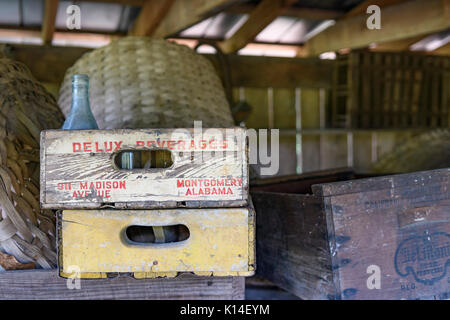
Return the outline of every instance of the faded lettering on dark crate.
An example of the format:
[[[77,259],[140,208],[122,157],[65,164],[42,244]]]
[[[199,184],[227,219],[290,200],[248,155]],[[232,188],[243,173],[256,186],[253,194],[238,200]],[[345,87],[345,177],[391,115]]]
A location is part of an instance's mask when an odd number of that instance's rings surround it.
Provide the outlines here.
[[[403,277],[411,276],[418,282],[427,285],[432,285],[446,278],[447,270],[450,269],[450,234],[442,232],[431,233],[433,234],[424,233],[423,235],[413,236],[402,241],[396,250],[394,263],[396,272]]]

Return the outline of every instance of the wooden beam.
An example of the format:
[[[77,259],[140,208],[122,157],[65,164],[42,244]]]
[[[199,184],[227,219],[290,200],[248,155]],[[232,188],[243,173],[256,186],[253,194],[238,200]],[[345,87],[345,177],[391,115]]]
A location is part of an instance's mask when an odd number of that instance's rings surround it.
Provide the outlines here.
[[[236,300],[243,300],[245,295],[245,285],[243,277],[200,277],[189,274],[183,274],[175,278],[157,279],[136,279],[128,277],[119,277],[112,279],[80,279],[80,289],[69,290],[67,285],[68,279],[59,278],[57,270],[28,270],[26,271],[14,271],[0,272],[0,299],[48,300],[103,299],[150,300],[168,299],[181,300],[187,299],[196,300],[210,299],[217,300],[229,299]]]
[[[288,58],[257,56],[228,55],[228,58],[231,70],[232,83],[233,87],[288,88],[302,87],[319,88],[330,88],[333,64],[333,61],[314,58]],[[212,61],[220,75],[222,71],[215,55],[204,55]]]
[[[233,53],[244,47],[255,38],[257,34],[263,30],[268,25],[277,17],[281,14],[284,9],[295,1],[291,0],[262,0],[250,14],[245,23],[228,39],[219,44],[221,50],[225,53]]]
[[[450,27],[450,0],[431,0],[427,1],[415,0],[387,7],[383,9],[381,19],[381,29],[369,30],[366,26],[367,15],[363,14],[353,17],[340,20],[332,27],[323,31],[308,41],[306,45],[309,55],[317,55],[323,52],[332,51],[336,51],[343,48],[358,48],[365,47],[373,43],[377,43],[396,40],[423,35],[443,30]]]
[[[136,36],[142,36],[151,35],[156,29],[169,11],[175,0],[167,0],[163,1],[157,0],[147,0],[142,8],[140,13],[135,22],[130,34]]]
[[[82,0],[80,1],[87,2],[95,2],[108,3],[112,3],[124,5],[139,7],[143,6],[146,0]]]
[[[173,35],[218,12],[235,3],[240,0],[188,0],[190,1],[182,0],[176,0],[166,16],[152,35],[154,37],[164,38]]]
[[[58,5],[58,0],[46,0],[45,3],[43,18],[42,27],[42,38],[43,44],[48,44],[52,41],[55,28],[55,22]]]
[[[256,87],[265,88],[269,87],[280,88],[310,87],[319,88],[329,88],[331,84],[331,78],[333,67],[333,61],[311,58],[304,59],[288,58],[266,57],[233,55],[229,55],[228,59],[231,70],[231,81],[234,87]],[[67,69],[75,63],[83,54],[92,50],[88,48],[68,47],[59,47],[28,45],[10,44],[5,47],[6,54],[11,58],[21,62],[28,66],[32,74],[40,81],[60,84]],[[206,54],[204,56],[212,62],[219,75],[223,78],[221,65],[216,55]]]
[[[320,9],[315,8],[297,7],[291,6],[283,9],[280,15],[302,19],[317,20],[323,20],[336,19],[343,16],[345,12],[340,10]],[[256,5],[249,3],[238,3],[225,10],[225,12],[235,14],[250,14],[256,7]]]
[[[408,51],[411,45],[418,42],[423,39],[424,39],[426,35],[419,35],[421,36],[417,36],[393,41],[378,43],[373,47],[370,49],[373,51]]]
[[[442,55],[450,55],[450,42],[445,45],[438,48],[430,52],[431,54]]]
[[[361,14],[366,14],[367,8],[371,5],[376,5],[382,8],[401,3],[406,1],[408,0],[366,0],[359,4],[344,15],[343,18],[347,18],[357,16]]]

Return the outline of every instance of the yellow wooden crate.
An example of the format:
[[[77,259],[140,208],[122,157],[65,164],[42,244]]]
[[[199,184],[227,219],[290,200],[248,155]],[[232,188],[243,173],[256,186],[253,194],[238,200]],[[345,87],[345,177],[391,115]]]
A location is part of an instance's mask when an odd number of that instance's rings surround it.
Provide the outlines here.
[[[180,272],[192,272],[199,275],[228,276],[252,276],[255,269],[254,210],[246,208],[213,208],[209,209],[175,209],[153,210],[64,210],[59,217],[59,267],[61,276],[68,277],[76,269],[81,278],[99,278],[106,277],[108,273],[133,273],[135,278],[174,277]],[[126,230],[131,226],[171,226],[183,225],[189,230],[189,237],[183,241],[168,243],[139,243],[128,239]]]

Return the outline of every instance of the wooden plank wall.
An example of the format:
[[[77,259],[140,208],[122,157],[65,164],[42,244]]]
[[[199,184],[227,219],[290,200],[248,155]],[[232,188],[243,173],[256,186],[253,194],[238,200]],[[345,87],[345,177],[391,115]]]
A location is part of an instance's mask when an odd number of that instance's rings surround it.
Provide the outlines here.
[[[335,128],[412,128],[416,127],[429,128],[448,127],[450,123],[449,115],[450,101],[449,94],[450,58],[445,56],[425,55],[421,53],[373,52],[363,50],[357,51],[338,57],[333,80],[333,98],[331,126]]]
[[[280,129],[280,169],[277,175],[283,175],[350,166],[354,167],[357,172],[370,173],[372,165],[381,155],[392,150],[395,145],[417,133],[415,130],[363,130],[359,131],[343,130],[328,130],[331,111],[331,90],[327,88],[302,87],[289,88],[265,88],[245,87],[233,88],[233,95],[234,101],[244,100],[251,105],[252,111],[245,122],[246,127],[255,129],[274,128]]]

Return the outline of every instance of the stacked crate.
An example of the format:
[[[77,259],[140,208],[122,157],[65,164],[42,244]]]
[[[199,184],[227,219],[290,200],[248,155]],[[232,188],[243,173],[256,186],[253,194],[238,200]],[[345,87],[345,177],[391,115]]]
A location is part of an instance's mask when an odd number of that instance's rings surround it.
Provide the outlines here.
[[[248,146],[245,129],[240,128],[224,129],[204,129],[76,130],[72,131],[52,130],[41,132],[41,207],[51,209],[63,209],[59,214],[58,231],[59,268],[62,277],[75,271],[83,278],[103,278],[112,273],[129,273],[136,278],[173,277],[182,272],[192,272],[199,275],[228,276],[252,276],[255,268],[254,241],[254,210],[249,206],[248,185]],[[134,169],[122,169],[121,161],[124,151],[134,155]]]

